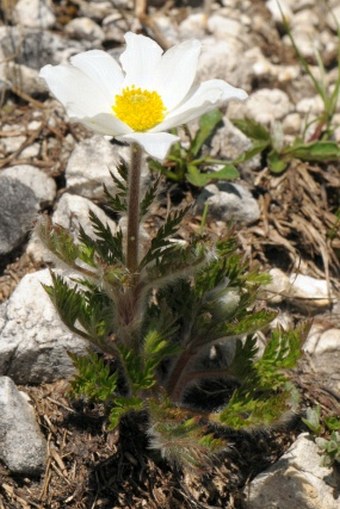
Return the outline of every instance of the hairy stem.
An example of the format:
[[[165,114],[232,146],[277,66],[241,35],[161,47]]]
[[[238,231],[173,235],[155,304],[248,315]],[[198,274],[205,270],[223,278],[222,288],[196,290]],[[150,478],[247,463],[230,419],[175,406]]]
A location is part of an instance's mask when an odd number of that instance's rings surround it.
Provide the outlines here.
[[[138,144],[134,143],[131,146],[131,161],[129,175],[128,198],[128,214],[127,237],[127,249],[126,253],[127,263],[127,267],[131,274],[136,274],[138,267],[139,228],[140,189],[142,154],[142,149]]]

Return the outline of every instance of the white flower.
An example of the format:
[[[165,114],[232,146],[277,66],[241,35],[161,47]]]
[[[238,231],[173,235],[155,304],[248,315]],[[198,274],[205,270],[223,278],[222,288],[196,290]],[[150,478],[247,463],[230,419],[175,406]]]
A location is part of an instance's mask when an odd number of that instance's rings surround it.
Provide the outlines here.
[[[206,81],[199,85],[194,84],[201,47],[200,41],[192,40],[178,44],[164,53],[160,46],[150,38],[129,32],[125,35],[126,47],[120,58],[120,64],[104,51],[93,50],[78,54],[70,59],[70,64],[53,66],[47,65],[41,69],[40,75],[46,82],[51,91],[64,106],[70,118],[79,121],[99,134],[114,136],[120,141],[140,144],[151,156],[160,160],[164,159],[170,147],[179,138],[165,131],[188,122],[217,107],[229,99],[244,99],[248,96],[245,91],[233,87],[224,81],[215,79]]]

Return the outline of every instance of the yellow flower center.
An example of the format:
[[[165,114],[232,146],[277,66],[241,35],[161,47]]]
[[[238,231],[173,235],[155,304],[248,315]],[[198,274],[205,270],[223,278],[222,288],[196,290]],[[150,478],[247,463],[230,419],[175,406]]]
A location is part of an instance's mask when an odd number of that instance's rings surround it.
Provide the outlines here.
[[[146,131],[158,124],[164,119],[166,110],[165,106],[159,94],[155,91],[143,90],[132,85],[132,86],[124,88],[120,94],[115,95],[115,102],[112,107],[112,109],[116,117],[130,127],[135,131]]]

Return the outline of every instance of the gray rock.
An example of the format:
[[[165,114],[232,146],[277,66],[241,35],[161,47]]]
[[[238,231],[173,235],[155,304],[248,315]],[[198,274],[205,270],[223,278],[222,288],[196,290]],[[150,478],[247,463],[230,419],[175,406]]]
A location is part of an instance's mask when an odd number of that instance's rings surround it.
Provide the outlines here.
[[[238,129],[229,121],[227,117],[224,117],[223,124],[214,134],[211,141],[211,149],[209,153],[211,157],[229,160],[233,160],[240,156],[243,152],[247,150],[252,146],[252,142]],[[245,170],[249,170],[257,168],[260,166],[260,156],[255,156],[250,160],[240,165],[241,168]]]
[[[39,202],[41,207],[43,207],[52,203],[56,196],[56,184],[53,178],[49,177],[42,171],[31,165],[24,164],[22,165],[17,165],[4,169],[1,174],[2,177],[9,177],[17,180],[31,189]]]
[[[217,184],[211,184],[206,187],[199,196],[197,202],[198,211],[202,211],[205,204],[208,204],[208,213],[218,220],[222,220],[227,222],[231,221],[236,223],[251,224],[257,221],[260,216],[260,211],[257,202],[246,188],[239,184],[224,182]]]
[[[218,40],[213,37],[205,37],[203,40],[202,53],[199,60],[198,71],[198,79],[201,81],[208,80],[212,77],[226,80],[234,86],[244,86],[244,84],[234,79],[234,76],[242,73],[237,70],[241,66],[239,55],[244,49],[240,41],[234,38],[231,38],[227,40]]]
[[[50,284],[51,280],[48,268],[35,273],[27,274],[21,281],[5,305],[1,307],[1,311],[3,327],[0,333],[0,375],[10,376],[17,384],[36,384],[69,377],[74,373],[74,368],[67,351],[84,354],[88,347],[88,343],[68,330],[61,321],[42,284]]]
[[[198,12],[200,13],[193,13],[188,15],[179,25],[179,35],[182,40],[184,40],[188,38],[193,37],[201,39],[204,38],[207,19],[204,13]]]
[[[51,8],[51,0],[19,0],[16,4],[14,8],[14,19],[18,24],[23,26],[44,29],[51,28],[55,23],[56,19]]]
[[[93,1],[89,2],[88,0],[75,0],[75,2],[79,7],[79,14],[90,18],[99,20],[112,13],[113,8],[113,4],[109,1],[102,0],[98,1]]]
[[[120,44],[124,44],[124,35],[126,32],[126,21],[119,12],[115,12],[105,17],[102,23],[102,27],[107,40],[111,40],[119,42]]]
[[[93,42],[93,41],[100,42],[105,39],[105,34],[101,27],[97,23],[91,19],[86,17],[79,17],[72,20],[66,25],[65,30],[70,36],[76,39],[83,39]]]
[[[339,369],[340,363],[340,328],[326,328],[324,323],[315,321],[303,346],[304,351],[308,354],[309,364],[318,380],[322,377],[324,386],[325,384],[332,390],[336,392],[340,395],[340,373]]]
[[[293,110],[293,107],[286,93],[279,89],[266,89],[264,88],[253,93],[243,105],[245,116],[252,118],[258,122],[264,124],[269,124],[276,120],[281,120]]]
[[[21,91],[31,96],[42,93],[46,90],[46,86],[39,76],[38,71],[23,64],[17,64],[13,62],[8,62],[2,66],[0,63],[0,80],[3,80],[4,90],[9,90],[13,87],[17,88]]]
[[[119,159],[118,148],[114,146],[106,139],[102,136],[97,135],[82,141],[75,147],[68,162],[65,173],[67,183],[67,187],[69,191],[91,199],[104,197],[103,183],[105,183],[108,188],[112,189],[113,183],[110,172],[118,176],[117,170],[117,166]]]
[[[54,65],[66,61],[72,55],[90,48],[90,42],[82,41],[72,41],[72,43],[66,38],[61,35],[44,30],[39,29],[14,26],[0,26],[0,61],[14,62],[18,64],[23,64],[39,71],[43,65],[50,64]]]
[[[317,445],[309,439],[307,434],[301,434],[284,456],[270,468],[255,478],[247,488],[246,492],[248,496],[247,509],[290,509],[294,508],[303,509],[339,509],[338,501],[334,496],[334,488],[336,484],[335,473],[329,468],[320,466],[321,459]]]
[[[52,222],[62,226],[77,236],[80,225],[90,237],[95,237],[89,218],[89,213],[90,211],[94,212],[97,216],[104,224],[109,226],[113,234],[116,232],[116,224],[110,219],[106,215],[102,209],[101,209],[89,200],[83,197],[66,193],[64,193],[58,203],[55,211],[52,217]]]
[[[39,208],[38,201],[33,191],[27,186],[15,179],[4,176],[0,176],[0,255],[8,253],[18,246],[24,239],[27,233],[31,230]]]
[[[5,376],[0,378],[0,458],[7,466],[12,473],[23,475],[30,476],[36,476],[43,472],[45,465],[47,453],[47,446],[46,441],[39,428],[36,421],[33,408],[28,402],[26,398],[16,387],[11,378]]]

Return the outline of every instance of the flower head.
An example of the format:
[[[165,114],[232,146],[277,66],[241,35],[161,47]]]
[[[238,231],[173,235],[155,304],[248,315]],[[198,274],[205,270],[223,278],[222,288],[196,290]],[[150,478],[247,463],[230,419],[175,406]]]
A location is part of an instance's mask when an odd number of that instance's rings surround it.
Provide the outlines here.
[[[197,85],[195,81],[201,46],[198,40],[191,40],[176,45],[164,53],[161,47],[150,38],[129,32],[125,35],[126,47],[120,58],[120,64],[106,52],[99,50],[91,50],[71,57],[70,64],[63,64],[55,66],[47,65],[41,69],[40,75],[46,82],[51,91],[64,106],[70,118],[77,120],[99,134],[115,136],[119,141],[139,143],[151,156],[163,160],[172,144],[179,139],[166,131],[172,128],[188,122],[215,108],[230,99],[244,99],[248,96],[245,91],[231,86],[223,80],[213,79]]]

